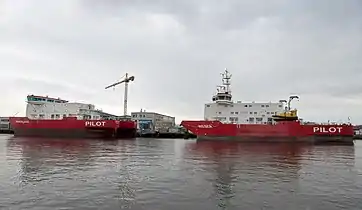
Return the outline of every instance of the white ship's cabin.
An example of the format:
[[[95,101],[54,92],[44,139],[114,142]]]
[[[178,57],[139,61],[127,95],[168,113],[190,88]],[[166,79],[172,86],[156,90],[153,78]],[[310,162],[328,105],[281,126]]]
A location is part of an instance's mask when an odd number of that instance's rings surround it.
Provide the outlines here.
[[[272,116],[276,114],[284,111],[283,103],[277,102],[243,102],[239,101],[235,103],[234,102],[226,103],[220,103],[220,100],[215,102],[205,104],[204,111],[204,120],[217,120],[221,121],[225,123],[246,124],[271,124],[275,123]]]
[[[205,104],[204,111],[204,120],[216,120],[220,121],[224,123],[247,124],[271,124],[275,123],[272,116],[283,111],[284,107],[282,102],[245,102],[237,101],[236,103],[232,100],[232,96],[231,92],[228,87],[220,86],[217,92],[212,98],[212,102]]]
[[[95,109],[95,106],[91,104],[80,103],[74,102],[71,103],[66,100],[44,96],[27,95],[26,116],[30,119],[62,119],[68,117],[74,117],[78,119],[102,119],[100,111]]]
[[[76,118],[82,120],[121,120],[125,121],[129,120],[132,116],[119,116],[110,114],[94,108],[96,107],[92,104],[81,103],[75,102],[71,102],[59,98],[55,98],[40,96],[28,95],[27,97],[26,116],[30,119],[51,119],[58,120],[71,117]]]
[[[212,97],[212,102],[205,104],[204,111],[204,120],[218,120],[225,123],[246,124],[271,124],[276,123],[275,119],[273,116],[285,111],[283,102],[288,102],[285,100],[281,100],[278,102],[243,102],[239,101],[235,102],[232,100],[231,85],[231,75],[226,68],[223,74],[222,72],[222,84],[217,87],[217,91]],[[299,98],[296,96],[291,96],[290,99]]]
[[[231,94],[227,92],[223,93],[220,92],[218,93],[212,97],[212,101],[219,103],[232,103],[232,96]]]
[[[68,101],[60,99],[61,98],[50,98],[46,96],[47,97],[42,96],[28,95],[27,98],[27,102],[38,103],[50,102],[53,103],[68,103]]]

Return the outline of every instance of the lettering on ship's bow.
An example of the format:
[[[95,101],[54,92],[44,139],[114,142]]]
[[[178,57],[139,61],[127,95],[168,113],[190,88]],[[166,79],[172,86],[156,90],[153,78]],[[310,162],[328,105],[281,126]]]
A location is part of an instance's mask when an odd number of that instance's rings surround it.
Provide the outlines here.
[[[341,133],[342,127],[313,127],[313,132],[316,133]]]
[[[198,128],[212,128],[212,125],[205,125],[201,124],[203,125],[198,125]]]
[[[27,124],[30,122],[27,120],[16,120],[15,123],[23,124]]]
[[[106,122],[104,121],[86,121],[85,124],[85,126],[96,127],[104,127]]]

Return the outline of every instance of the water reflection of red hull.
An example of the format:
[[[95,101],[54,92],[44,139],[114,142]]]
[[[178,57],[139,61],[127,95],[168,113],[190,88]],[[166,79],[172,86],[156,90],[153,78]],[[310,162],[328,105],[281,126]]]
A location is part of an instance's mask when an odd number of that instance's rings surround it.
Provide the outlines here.
[[[90,142],[83,139],[73,139],[69,140],[59,139],[35,138],[27,138],[21,137],[23,138],[9,139],[7,145],[8,149],[15,150],[20,150],[23,155],[27,156],[29,155],[33,157],[40,156],[42,155],[42,153],[50,154],[53,152],[63,151],[64,155],[67,153],[74,151],[81,154],[88,154],[92,148]]]
[[[295,165],[299,165],[301,160],[305,153],[307,153],[311,150],[313,146],[307,145],[300,145],[287,143],[265,144],[261,143],[257,143],[249,144],[251,143],[229,142],[201,141],[203,142],[197,142],[193,144],[188,144],[188,149],[189,153],[194,154],[201,155],[208,159],[230,158],[234,161],[236,159],[242,162],[254,161],[261,162],[272,159],[279,163],[282,162],[288,164]]]
[[[264,168],[270,173],[269,177],[280,178],[288,178],[298,176],[298,171],[302,168],[304,155],[310,152],[313,146],[303,145],[297,145],[281,143],[273,144],[265,144],[261,143],[249,144],[237,142],[225,142],[203,141],[201,142],[191,143],[187,145],[187,156],[191,158],[197,157],[200,161],[200,167],[207,167],[210,165],[215,165],[218,176],[245,176],[239,171],[244,171],[249,174],[263,173],[259,176],[265,176]]]
[[[257,143],[250,144],[250,143],[231,142],[207,141],[200,141],[202,142],[197,142],[193,144],[188,145],[190,150],[194,150],[196,152],[201,152],[205,154],[221,153],[230,152],[236,152],[241,155],[247,153],[263,154],[268,153],[290,154],[294,154],[300,152],[302,152],[311,147],[307,145],[302,145],[286,143],[267,144]]]
[[[9,139],[8,143],[11,144],[17,144],[25,146],[40,145],[45,145],[58,147],[56,146],[63,146],[67,145],[71,146],[72,145],[77,146],[82,146],[89,145],[89,142],[84,139],[77,139],[65,140],[61,138],[32,138],[23,137],[19,138],[13,138]]]

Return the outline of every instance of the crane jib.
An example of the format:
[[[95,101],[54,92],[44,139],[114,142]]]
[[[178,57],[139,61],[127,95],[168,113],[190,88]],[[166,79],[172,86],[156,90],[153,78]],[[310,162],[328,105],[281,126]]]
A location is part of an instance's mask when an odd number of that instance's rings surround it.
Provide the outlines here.
[[[120,81],[110,85],[104,88],[107,89],[111,87],[114,87],[120,84],[125,83],[125,87],[124,102],[124,116],[128,115],[127,114],[127,106],[128,90],[128,84],[130,81],[134,81],[135,77],[133,76],[128,77],[128,73],[127,72],[124,79]]]

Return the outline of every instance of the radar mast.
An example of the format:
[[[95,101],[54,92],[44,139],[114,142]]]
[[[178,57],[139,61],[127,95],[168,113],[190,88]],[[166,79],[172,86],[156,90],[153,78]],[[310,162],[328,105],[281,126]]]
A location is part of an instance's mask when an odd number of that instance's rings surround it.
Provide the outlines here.
[[[222,84],[217,86],[217,89],[216,94],[213,95],[212,100],[217,103],[222,104],[231,104],[233,103],[232,99],[231,88],[230,89],[231,84],[231,80],[232,74],[230,74],[226,67],[223,73],[221,73],[222,79]]]

